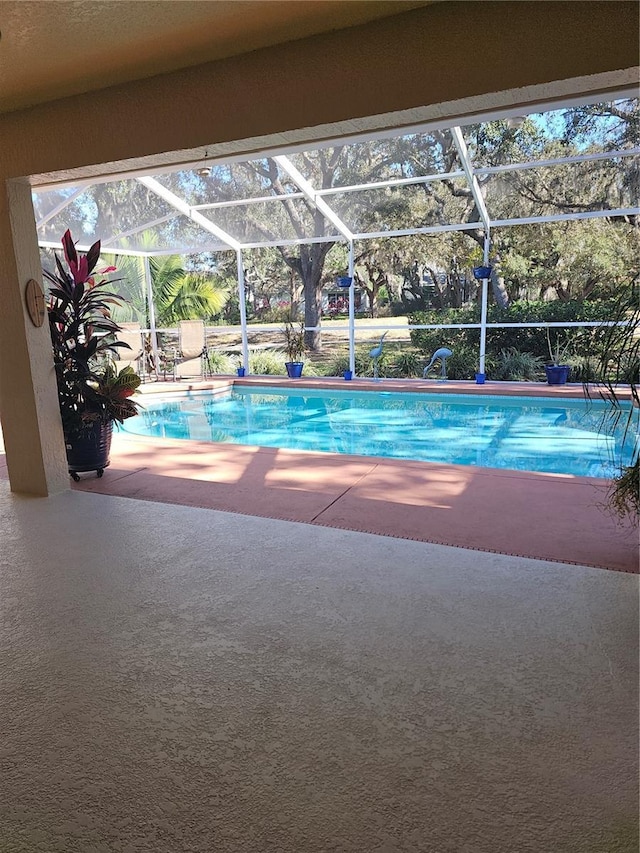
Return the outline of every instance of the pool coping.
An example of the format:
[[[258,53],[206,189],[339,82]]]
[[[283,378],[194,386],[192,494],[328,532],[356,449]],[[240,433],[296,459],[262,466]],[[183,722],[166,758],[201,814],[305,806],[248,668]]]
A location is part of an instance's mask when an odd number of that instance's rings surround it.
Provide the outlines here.
[[[384,378],[377,380],[366,378],[356,378],[348,381],[337,377],[303,377],[294,380],[282,375],[253,375],[240,378],[223,374],[206,379],[154,381],[143,383],[137,391],[142,395],[209,390],[222,391],[236,386],[245,387],[295,387],[311,389],[317,388],[337,390],[380,391],[384,390],[403,393],[466,394],[496,396],[555,397],[573,399],[585,397],[585,386],[580,383],[568,383],[556,386],[541,382],[525,382],[487,381],[480,385],[472,381],[454,380],[431,380]],[[616,392],[620,400],[632,401],[631,388],[626,386],[616,386]],[[592,399],[600,399],[600,387],[588,386]]]

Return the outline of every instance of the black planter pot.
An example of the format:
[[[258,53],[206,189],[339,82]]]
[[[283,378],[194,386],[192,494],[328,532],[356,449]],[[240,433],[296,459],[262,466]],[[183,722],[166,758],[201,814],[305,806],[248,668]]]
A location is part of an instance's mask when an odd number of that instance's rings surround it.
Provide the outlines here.
[[[545,369],[548,385],[562,385],[567,382],[570,366],[568,365],[545,365]]]
[[[300,378],[302,374],[303,368],[303,362],[286,362],[285,365],[287,372],[288,378]]]
[[[113,422],[103,423],[96,421],[91,428],[77,435],[65,437],[67,458],[69,473],[75,481],[79,480],[78,472],[96,471],[98,477],[102,476],[104,469],[110,464],[109,457],[113,426]]]

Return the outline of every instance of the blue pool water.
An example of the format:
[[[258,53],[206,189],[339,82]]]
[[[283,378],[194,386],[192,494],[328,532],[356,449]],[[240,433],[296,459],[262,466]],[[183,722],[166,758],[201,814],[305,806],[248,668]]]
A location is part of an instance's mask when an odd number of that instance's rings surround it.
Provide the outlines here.
[[[124,423],[124,431],[138,435],[339,453],[595,477],[610,477],[630,458],[622,460],[620,451],[622,432],[615,436],[600,435],[604,405],[600,400],[588,404],[583,400],[469,395],[347,391],[322,389],[284,388],[237,388],[221,394],[195,393],[144,401],[145,411]]]

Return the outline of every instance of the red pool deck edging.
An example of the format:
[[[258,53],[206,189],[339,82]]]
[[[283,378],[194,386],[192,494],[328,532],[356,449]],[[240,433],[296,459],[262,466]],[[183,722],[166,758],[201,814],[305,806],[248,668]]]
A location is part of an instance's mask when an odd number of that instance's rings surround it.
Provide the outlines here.
[[[335,377],[303,377],[292,380],[284,376],[249,376],[241,378],[220,375],[207,379],[172,381],[146,382],[139,388],[142,395],[173,392],[224,391],[235,385],[246,387],[294,387],[311,389],[316,388],[341,390],[390,391],[401,393],[467,394],[484,395],[540,397],[571,399],[584,399],[585,393],[583,384],[576,383],[554,386],[539,382],[516,382],[488,381],[480,385],[470,381],[449,381],[414,379],[392,379],[384,378],[377,381],[370,378],[358,378],[348,381]],[[628,386],[622,386],[616,390],[621,400],[631,400],[631,394]],[[592,394],[594,399],[599,399],[598,389],[593,389]]]

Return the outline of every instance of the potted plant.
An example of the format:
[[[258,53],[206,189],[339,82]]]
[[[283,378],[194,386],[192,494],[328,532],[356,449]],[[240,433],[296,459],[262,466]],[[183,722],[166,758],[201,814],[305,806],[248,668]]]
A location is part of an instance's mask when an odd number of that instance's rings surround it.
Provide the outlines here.
[[[353,282],[353,278],[345,273],[344,275],[340,275],[336,276],[336,285],[340,288],[349,288]]]
[[[553,385],[562,385],[567,382],[570,366],[562,362],[569,348],[568,342],[562,345],[559,334],[556,338],[555,345],[552,344],[549,327],[546,327],[546,335],[551,362],[545,365],[545,371],[548,384]]]
[[[609,507],[621,520],[637,524],[640,517],[640,442],[638,438],[638,413],[640,409],[640,303],[638,285],[635,279],[631,286],[619,295],[610,319],[613,325],[605,324],[595,330],[595,376],[583,383],[585,396],[589,399],[596,394],[607,404],[599,429],[610,442],[609,446],[613,455],[610,459],[619,470],[610,483],[607,497]],[[616,441],[616,434],[623,436]]]
[[[472,268],[474,279],[479,280],[487,279],[491,278],[492,268],[491,264],[486,266],[477,266]]]
[[[304,322],[294,321],[293,317],[290,315],[285,318],[285,325],[282,331],[285,337],[285,347],[287,359],[285,365],[289,378],[298,378],[302,375],[303,365],[301,358],[305,352],[304,331]]]
[[[246,368],[245,368],[242,355],[238,355],[235,360],[235,367],[236,373],[239,378],[245,377],[246,373]]]
[[[119,296],[106,290],[108,279],[97,280],[92,275],[100,255],[100,240],[93,244],[85,255],[77,253],[69,229],[61,238],[67,269],[56,253],[56,272],[42,270],[50,285],[48,314],[59,403],[70,474],[77,481],[77,472],[96,470],[99,477],[108,465],[113,422],[121,423],[138,412],[138,405],[130,398],[140,384],[140,378],[129,365],[118,372],[112,360],[119,347],[130,348],[128,344],[113,339],[121,327],[111,319],[109,306],[123,301]],[[99,275],[112,271],[115,267],[106,267]]]

